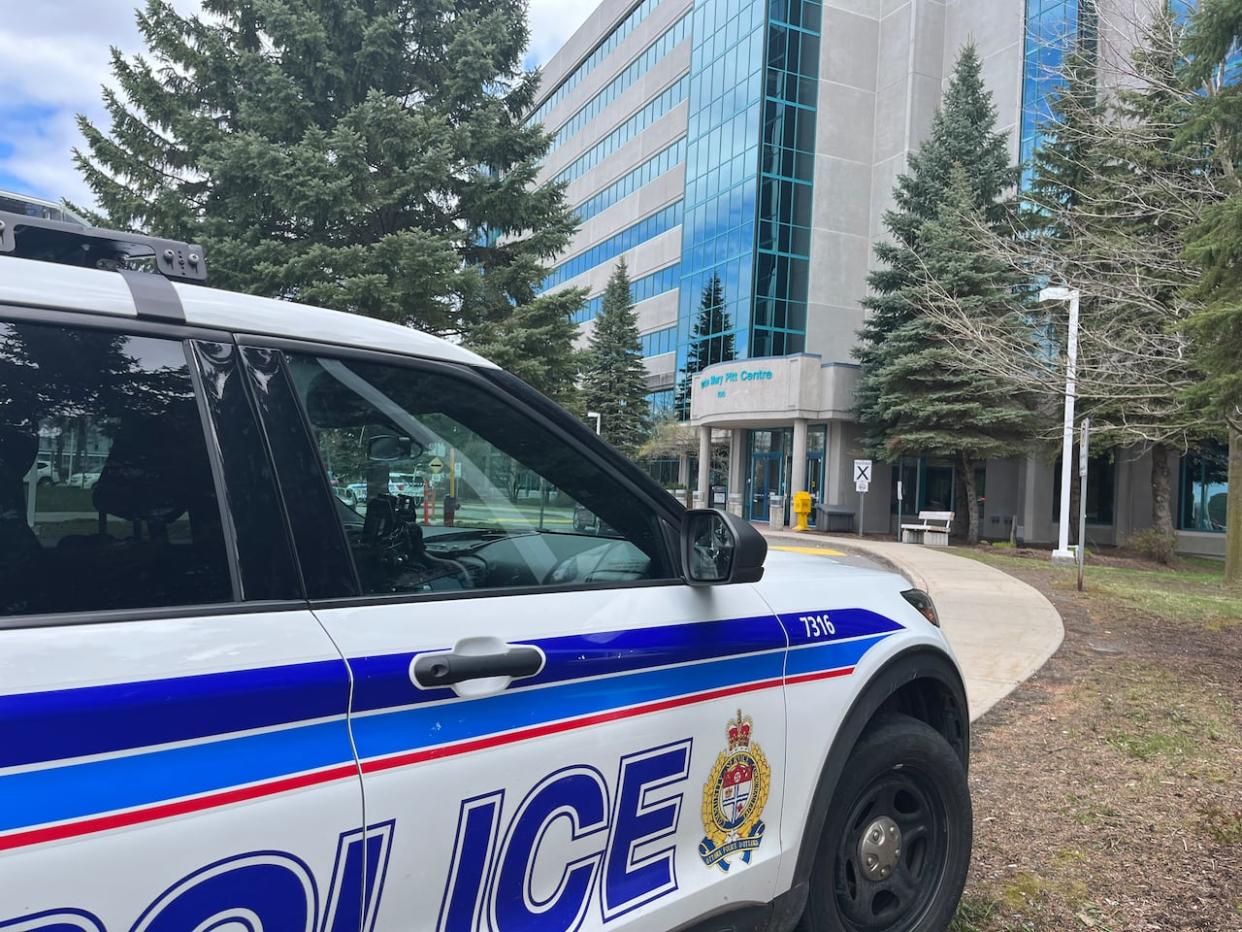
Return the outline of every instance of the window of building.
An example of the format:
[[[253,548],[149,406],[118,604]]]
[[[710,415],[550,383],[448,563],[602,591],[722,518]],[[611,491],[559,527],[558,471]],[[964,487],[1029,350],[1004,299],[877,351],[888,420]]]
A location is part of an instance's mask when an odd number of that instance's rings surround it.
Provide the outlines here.
[[[588,56],[558,85],[548,95],[526,121],[528,125],[542,122],[552,109],[567,97],[579,83],[613,51],[647,16],[658,4],[660,0],[640,0],[621,23],[596,45]]]
[[[679,457],[675,456],[662,456],[649,459],[642,464],[645,471],[657,482],[666,489],[673,489],[678,485],[680,464]]]
[[[675,399],[675,393],[673,389],[666,389],[649,393],[646,397],[650,407],[651,416],[655,421],[671,417],[674,413]]]
[[[689,75],[682,75],[617,126],[607,135],[555,176],[554,182],[569,182],[581,176],[658,120],[684,100],[689,86]]]
[[[234,596],[220,508],[183,344],[176,341],[54,326],[0,323],[0,615],[56,613],[159,607],[230,601]]]
[[[291,355],[290,372],[338,498],[338,514],[347,537],[361,592],[366,595],[410,594],[458,590],[614,583],[672,577],[657,516],[604,470],[493,393],[459,377],[422,369]]]
[[[1092,525],[1111,526],[1114,520],[1116,458],[1111,451],[1090,455],[1088,465],[1086,515],[1087,523]],[[1053,475],[1052,520],[1059,521],[1061,485],[1061,456],[1055,460]],[[1074,488],[1071,494],[1075,496],[1080,481],[1077,472],[1078,455],[1075,451],[1072,476]],[[1071,517],[1072,526],[1077,527],[1078,516],[1075,512]]]
[[[1222,533],[1226,531],[1226,521],[1228,497],[1228,449],[1224,443],[1212,443],[1183,457],[1181,464],[1179,526],[1182,530]]]
[[[638,245],[678,226],[682,221],[682,201],[677,201],[653,213],[633,225],[554,267],[544,279],[540,290],[546,290],[577,276],[598,265],[611,260]]]
[[[685,39],[689,26],[690,18],[687,13],[645,49],[622,71],[553,133],[549,153],[558,148],[580,131],[593,119],[644,75]]]

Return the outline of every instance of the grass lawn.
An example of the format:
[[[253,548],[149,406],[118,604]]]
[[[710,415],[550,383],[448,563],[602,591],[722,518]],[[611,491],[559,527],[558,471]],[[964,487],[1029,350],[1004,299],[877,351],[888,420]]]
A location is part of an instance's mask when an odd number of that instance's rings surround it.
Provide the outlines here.
[[[1087,592],[1076,592],[1074,569],[1051,567],[1047,553],[955,548],[953,552],[990,563],[1041,590],[1056,606],[1067,626],[1065,644],[1046,667],[975,725],[971,773],[976,829],[972,873],[952,932],[1041,932],[1045,930],[1242,930],[1242,591],[1225,588],[1219,563],[1189,559],[1173,569],[1105,555],[1087,569]]]

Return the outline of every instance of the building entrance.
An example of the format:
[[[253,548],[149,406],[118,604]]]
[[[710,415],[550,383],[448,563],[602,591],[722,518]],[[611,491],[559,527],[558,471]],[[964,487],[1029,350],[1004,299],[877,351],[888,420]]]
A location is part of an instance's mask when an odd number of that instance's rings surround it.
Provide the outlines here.
[[[769,518],[769,495],[785,495],[787,479],[787,460],[792,438],[790,430],[755,430],[749,432],[750,466],[747,484],[747,519],[766,522]]]

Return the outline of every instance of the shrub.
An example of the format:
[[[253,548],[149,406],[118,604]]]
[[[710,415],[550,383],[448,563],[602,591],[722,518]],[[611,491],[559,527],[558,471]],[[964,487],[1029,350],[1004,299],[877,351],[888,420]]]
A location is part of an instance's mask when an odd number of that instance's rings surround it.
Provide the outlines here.
[[[1130,535],[1127,541],[1127,546],[1142,556],[1155,562],[1166,565],[1172,564],[1175,556],[1176,535],[1164,533],[1154,528],[1150,528]]]

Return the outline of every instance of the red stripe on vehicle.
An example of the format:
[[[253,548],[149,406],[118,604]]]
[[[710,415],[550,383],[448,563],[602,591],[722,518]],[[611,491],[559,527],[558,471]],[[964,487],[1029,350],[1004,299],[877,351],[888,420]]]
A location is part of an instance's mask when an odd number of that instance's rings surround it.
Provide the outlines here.
[[[133,810],[109,814],[0,836],[0,851],[66,839],[194,813],[355,777],[359,770],[354,763],[327,769]],[[855,667],[849,667],[747,683],[532,727],[511,732],[362,762],[363,773],[373,773],[461,755],[532,739],[781,686],[850,675]]]
[[[352,763],[324,770],[287,777],[264,783],[235,788],[208,795],[173,801],[139,809],[127,811],[0,836],[0,851],[85,835],[188,814],[357,776],[357,765]]]

